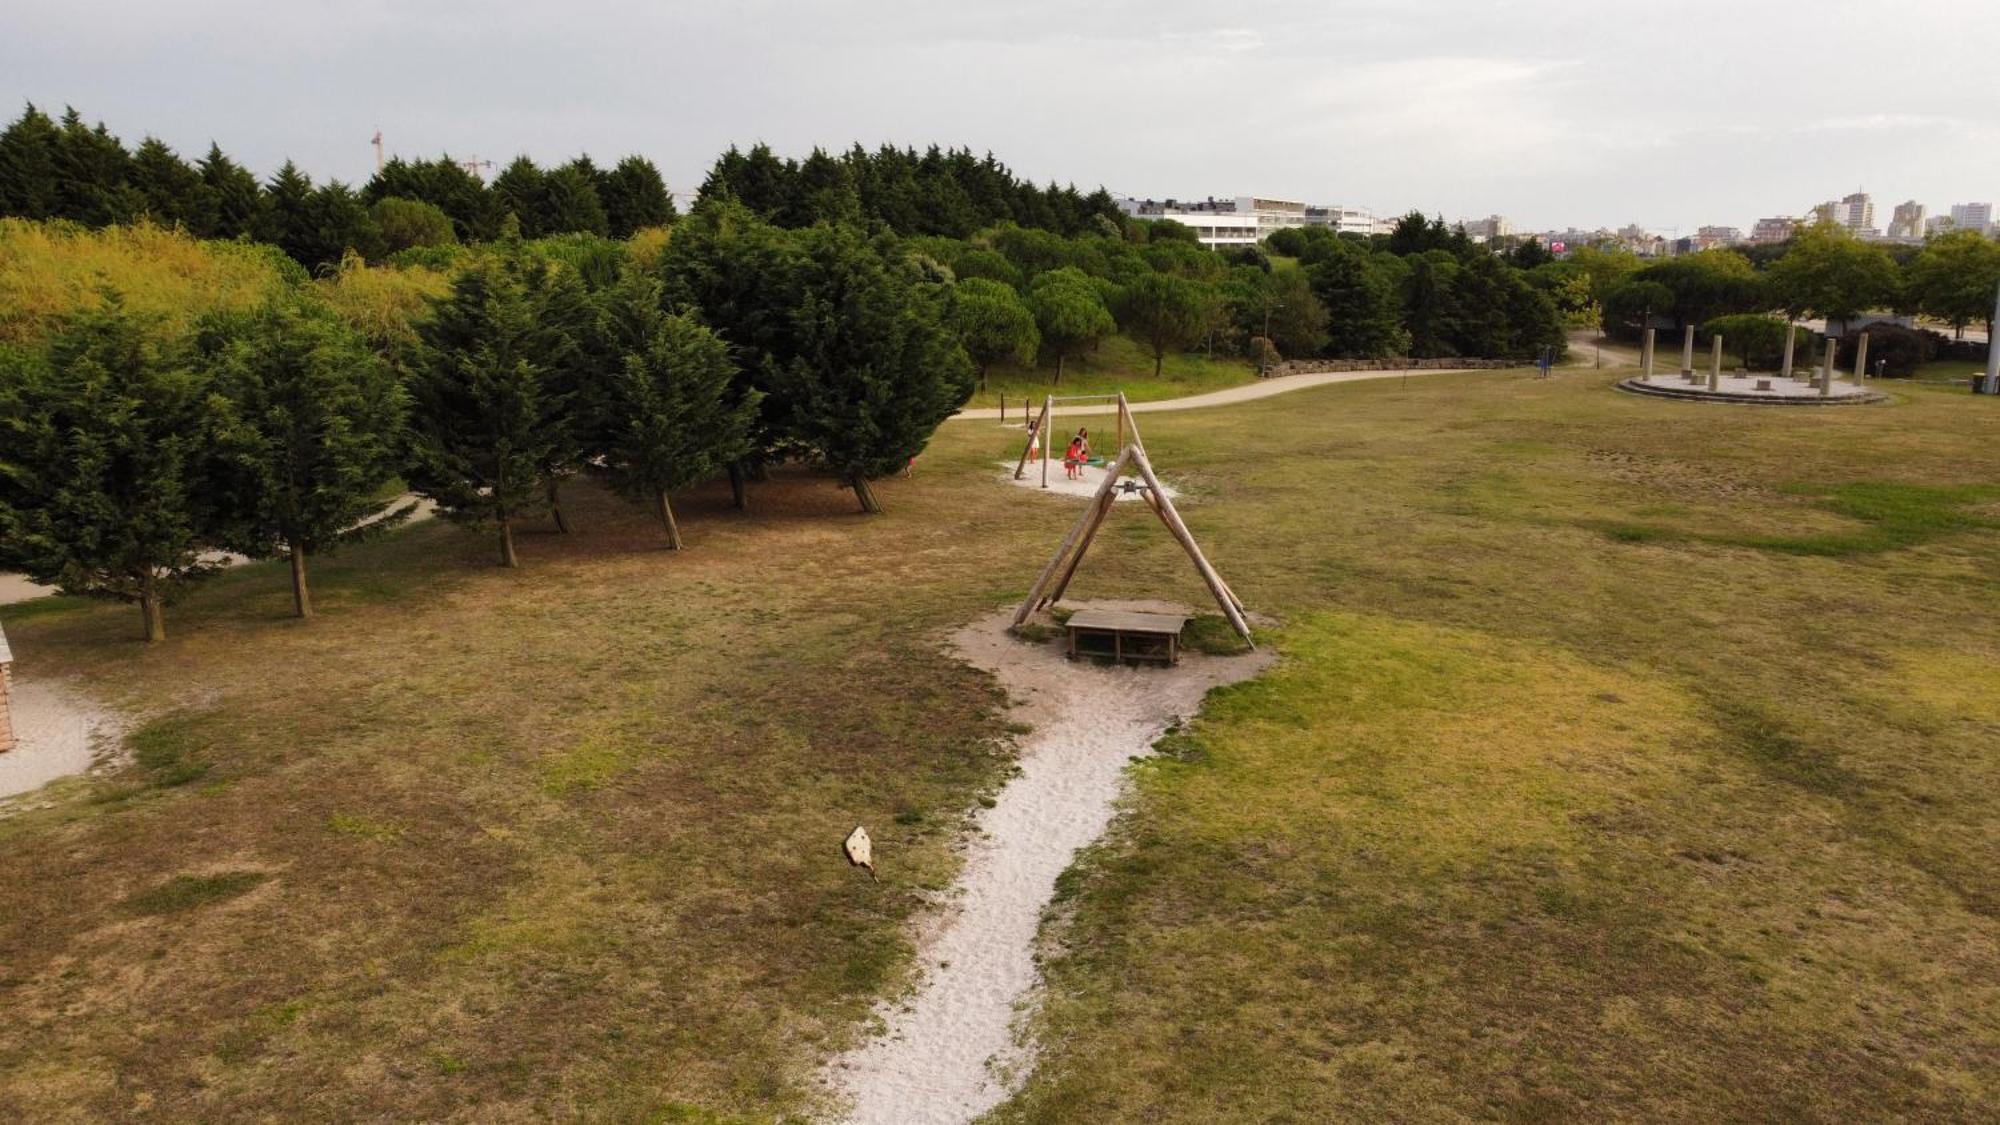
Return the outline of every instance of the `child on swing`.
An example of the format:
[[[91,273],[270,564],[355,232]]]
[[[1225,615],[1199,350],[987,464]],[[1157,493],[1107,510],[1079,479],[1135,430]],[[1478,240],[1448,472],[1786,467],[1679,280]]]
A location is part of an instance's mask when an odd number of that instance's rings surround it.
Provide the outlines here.
[[[1068,447],[1064,459],[1066,474],[1070,480],[1080,479],[1083,468],[1089,460],[1089,447],[1087,439],[1087,430],[1080,428]]]

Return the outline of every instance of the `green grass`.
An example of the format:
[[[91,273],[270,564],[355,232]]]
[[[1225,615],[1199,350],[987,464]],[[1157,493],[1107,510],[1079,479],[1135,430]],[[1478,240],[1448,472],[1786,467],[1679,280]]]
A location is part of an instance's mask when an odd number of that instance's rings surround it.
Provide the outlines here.
[[[162,915],[178,913],[245,894],[264,882],[268,876],[261,872],[237,871],[208,876],[178,875],[157,886],[129,897],[119,904],[130,913],[142,915]]]
[[[1615,394],[1612,375],[1573,371],[1544,382],[1523,371],[1349,383],[1219,411],[1144,416],[1147,447],[1208,555],[1255,612],[1278,664],[1161,739],[1109,835],[1064,876],[1049,920],[1040,1069],[998,1120],[1981,1120],[2000,1113],[1991,1060],[2000,1052],[2000,692],[1997,402],[1915,388],[1888,407],[1726,411]],[[89,603],[1,610],[24,675],[69,676],[137,716],[133,765],[0,822],[0,1107],[12,1120],[295,1117],[301,1088],[323,1118],[775,1120],[821,1108],[813,1071],[910,978],[912,925],[952,882],[963,823],[1008,775],[1015,735],[992,682],[944,655],[951,628],[1017,599],[1078,508],[993,481],[1013,437],[995,425],[954,423],[868,519],[828,480],[781,472],[737,514],[719,483],[682,499],[688,552],[665,552],[645,515],[585,486],[573,496],[578,535],[521,534],[522,571],[495,570],[487,539],[425,523],[325,560],[317,621],[290,621],[283,564],[235,568],[172,609],[168,645],[141,646],[130,607]],[[1211,602],[1176,546],[1150,519],[1114,519],[1068,596]],[[256,891],[156,915],[124,904],[181,880],[269,872]],[[874,836],[881,882],[855,877],[837,847],[856,822]]]
[[[1141,345],[1122,335],[1105,339],[1092,354],[1067,362],[1060,385],[1053,383],[1053,364],[1040,364],[1027,368],[997,365],[989,373],[986,387],[974,393],[970,407],[998,407],[1003,396],[1010,405],[1029,398],[1038,403],[1044,395],[1104,394],[1122,390],[1130,401],[1151,401],[1204,393],[1256,381],[1255,368],[1246,360],[1234,357],[1206,358],[1200,353],[1168,354],[1160,378],[1154,378],[1152,357]]]

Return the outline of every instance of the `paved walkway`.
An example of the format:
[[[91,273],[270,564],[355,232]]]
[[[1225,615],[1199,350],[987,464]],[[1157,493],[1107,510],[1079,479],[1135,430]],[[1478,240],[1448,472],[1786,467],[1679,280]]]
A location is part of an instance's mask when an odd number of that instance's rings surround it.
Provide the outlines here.
[[[1244,385],[1187,397],[1129,404],[1133,414],[1198,409],[1247,402],[1329,384],[1414,376],[1461,373],[1474,369],[1412,369],[1306,373],[1268,378]],[[1058,416],[1078,416],[1116,413],[1115,401],[1101,403],[1059,405],[1054,412]],[[952,416],[956,420],[1004,420],[998,408],[977,408],[962,411]],[[1013,410],[1008,416],[1018,415],[1021,411]]]

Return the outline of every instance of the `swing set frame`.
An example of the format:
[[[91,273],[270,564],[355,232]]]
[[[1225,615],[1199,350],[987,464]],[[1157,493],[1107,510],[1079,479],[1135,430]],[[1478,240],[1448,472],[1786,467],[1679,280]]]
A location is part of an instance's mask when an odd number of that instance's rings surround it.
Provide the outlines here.
[[[1136,440],[1137,429],[1131,422],[1129,405],[1122,391],[1106,394],[1060,396],[1046,395],[1039,414],[1027,421],[1027,437],[1013,476],[1015,480],[1023,479],[1029,458],[1036,452],[1039,443],[1041,467],[1041,487],[1048,488],[1049,443],[1056,403],[1107,402],[1116,404],[1118,439],[1115,448],[1123,448],[1128,430]]]
[[[1244,604],[1206,557],[1155,474],[1123,392],[1112,395],[1070,396],[1068,400],[1116,400],[1120,453],[1107,466],[1106,474],[1089,504],[1042,569],[1013,619],[1016,626],[1025,623],[1032,614],[1057,602],[1064,594],[1117,499],[1119,478],[1129,472],[1144,482],[1125,491],[1137,491],[1187,554],[1231,628],[1254,650]],[[1047,474],[1047,436],[1057,397],[1047,395],[1040,418],[1030,424],[1029,441],[1014,476],[1019,479],[1039,436],[1043,452],[1044,488]]]

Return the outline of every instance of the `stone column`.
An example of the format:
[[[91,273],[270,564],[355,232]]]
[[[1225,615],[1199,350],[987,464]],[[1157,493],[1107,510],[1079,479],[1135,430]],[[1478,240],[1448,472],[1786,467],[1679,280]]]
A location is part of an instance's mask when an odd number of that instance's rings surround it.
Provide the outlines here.
[[[1645,331],[1642,353],[1642,381],[1649,381],[1654,376],[1656,329],[1649,326]]]
[[[1824,338],[1823,366],[1820,373],[1819,390],[1821,397],[1830,397],[1837,344],[1835,337],[1829,335]]]
[[[1854,381],[1857,386],[1863,385],[1866,375],[1866,368],[1869,340],[1868,334],[1864,331],[1858,338],[1857,354],[1853,374]]]
[[[1723,357],[1723,336],[1717,332],[1712,338],[1711,363],[1708,379],[1708,388],[1711,392],[1719,390],[1719,382]]]
[[[11,720],[10,700],[11,655],[4,631],[0,629],[0,754],[11,750],[17,745]]]
[[[1796,331],[1796,326],[1788,320],[1786,328],[1786,336],[1784,344],[1781,376],[1785,378],[1793,378],[1794,370]]]
[[[1681,373],[1685,377],[1692,377],[1694,373],[1693,361],[1695,330],[1694,325],[1690,324],[1685,327],[1683,347],[1683,359]]]

